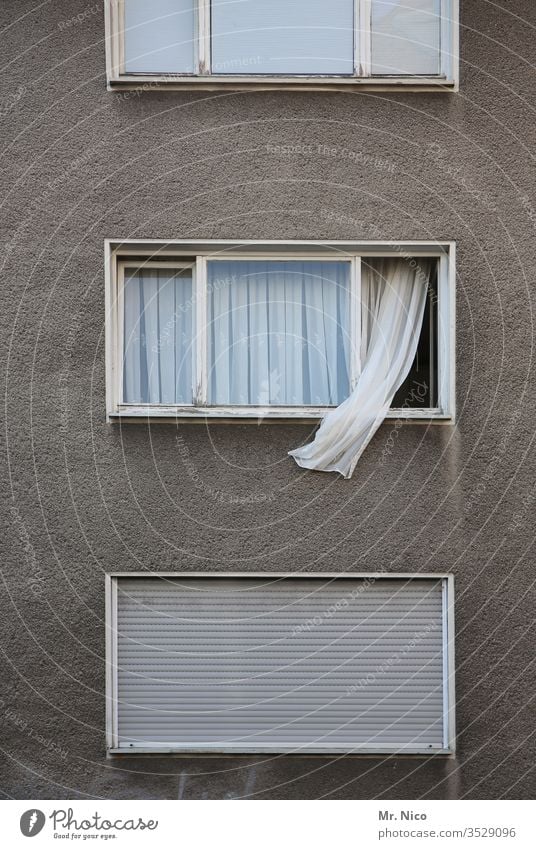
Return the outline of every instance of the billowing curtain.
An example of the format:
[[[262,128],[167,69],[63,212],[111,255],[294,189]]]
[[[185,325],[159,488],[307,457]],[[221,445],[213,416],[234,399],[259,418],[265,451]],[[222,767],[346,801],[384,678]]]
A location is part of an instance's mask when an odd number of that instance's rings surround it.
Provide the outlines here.
[[[193,324],[192,277],[190,271],[177,272],[173,270],[148,268],[135,271],[125,277],[124,296],[123,402],[146,404],[192,404],[192,354]]]
[[[355,388],[346,400],[325,416],[311,443],[289,452],[300,466],[313,470],[338,472],[346,478],[350,478],[358,460],[389,410],[395,393],[404,380],[414,359],[421,329],[432,265],[429,260],[409,260],[397,258],[386,258],[367,265],[363,259],[362,278],[362,369]]]
[[[292,406],[331,406],[339,404],[349,393],[349,317],[350,263],[345,261],[215,261],[208,262],[209,352],[208,402],[213,405]]]

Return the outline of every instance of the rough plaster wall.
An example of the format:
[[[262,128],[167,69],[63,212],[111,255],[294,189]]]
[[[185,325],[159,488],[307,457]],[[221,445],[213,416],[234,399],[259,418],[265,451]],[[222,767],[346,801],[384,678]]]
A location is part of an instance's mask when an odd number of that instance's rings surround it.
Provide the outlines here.
[[[121,95],[105,91],[102,4],[78,0],[34,5],[26,0],[4,0],[0,8],[4,72],[0,116],[2,143],[2,362],[7,364],[5,497],[7,516],[1,540],[3,580],[1,722],[3,757],[1,792],[13,797],[296,798],[528,797],[535,793],[531,661],[534,647],[534,425],[533,306],[536,218],[534,151],[534,2],[464,2],[461,94],[153,93]],[[457,373],[459,414],[456,427],[403,426],[388,444],[392,423],[379,431],[350,482],[300,471],[285,454],[308,436],[305,426],[108,426],[104,414],[104,238],[135,237],[457,239],[458,245]],[[457,680],[459,747],[457,760],[261,757],[104,759],[104,573],[118,570],[453,570],[457,581]]]

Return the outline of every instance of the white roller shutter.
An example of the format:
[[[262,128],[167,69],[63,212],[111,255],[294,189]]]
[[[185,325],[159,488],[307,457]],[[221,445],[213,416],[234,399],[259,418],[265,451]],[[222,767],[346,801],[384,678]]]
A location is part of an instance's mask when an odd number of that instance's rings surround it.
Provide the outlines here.
[[[222,752],[301,751],[313,752],[392,751],[436,752],[447,748],[445,673],[445,583],[443,579],[316,577],[169,577],[116,578],[111,606],[114,619],[114,747],[124,750],[218,751]]]

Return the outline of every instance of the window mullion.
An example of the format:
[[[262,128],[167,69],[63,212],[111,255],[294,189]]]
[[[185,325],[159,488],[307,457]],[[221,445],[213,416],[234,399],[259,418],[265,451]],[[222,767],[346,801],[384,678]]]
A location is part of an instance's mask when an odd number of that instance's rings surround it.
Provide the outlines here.
[[[198,0],[198,71],[200,75],[207,75],[211,73],[211,0]]]
[[[207,269],[206,258],[198,256],[196,260],[195,277],[195,360],[193,395],[195,406],[207,406],[207,374],[208,340],[207,291]]]
[[[372,12],[371,7],[372,0],[355,0],[355,7],[354,16],[355,20],[354,33],[354,72],[356,76],[363,77],[371,77],[371,16]]]

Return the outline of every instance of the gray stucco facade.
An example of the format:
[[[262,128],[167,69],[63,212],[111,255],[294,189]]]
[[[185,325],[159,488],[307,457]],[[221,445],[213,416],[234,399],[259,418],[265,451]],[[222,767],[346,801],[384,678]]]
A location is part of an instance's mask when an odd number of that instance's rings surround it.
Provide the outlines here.
[[[4,0],[0,9],[4,85],[0,103],[2,211],[2,363],[5,369],[4,519],[2,573],[0,726],[2,739],[0,792],[7,798],[499,798],[528,798],[534,795],[534,517],[535,489],[533,311],[536,223],[534,100],[534,4],[529,0],[462,2],[461,93],[148,91],[122,93],[106,91],[102,3],[62,0],[37,6],[24,0]],[[457,242],[457,424],[382,426],[350,481],[301,471],[286,454],[305,440],[310,427],[297,424],[106,424],[105,400],[103,243],[106,238],[441,239]],[[127,570],[453,572],[456,578],[458,752],[455,759],[267,756],[106,758],[104,731],[104,575]]]

